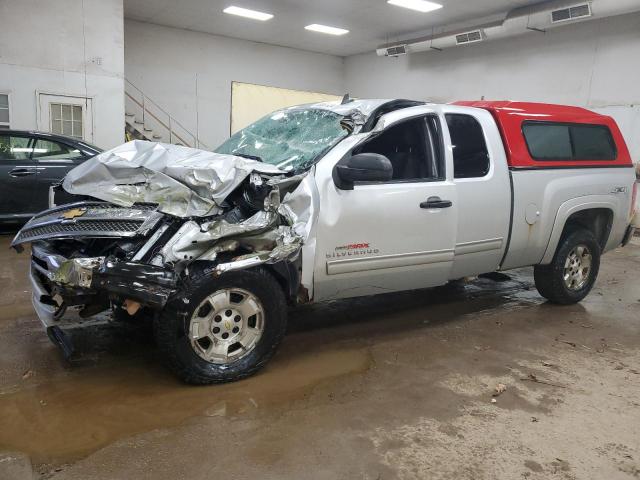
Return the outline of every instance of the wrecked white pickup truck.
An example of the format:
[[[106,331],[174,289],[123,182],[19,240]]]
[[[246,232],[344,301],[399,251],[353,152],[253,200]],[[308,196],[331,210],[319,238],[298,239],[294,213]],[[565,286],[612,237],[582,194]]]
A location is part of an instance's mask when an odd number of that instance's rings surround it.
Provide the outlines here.
[[[65,191],[78,197],[79,202],[50,209],[34,217],[14,238],[14,248],[31,242],[33,305],[52,338],[69,352],[71,345],[59,326],[70,308],[84,318],[112,309],[115,315],[153,315],[157,342],[172,370],[186,382],[201,384],[236,380],[255,372],[270,359],[284,335],[288,306],[300,303],[430,287],[469,275],[534,265],[536,286],[542,295],[554,303],[575,303],[588,294],[597,276],[600,254],[627,242],[632,233],[633,199],[636,191],[634,171],[625,143],[613,119],[580,108],[508,102],[483,102],[454,105],[436,105],[404,100],[345,101],[294,107],[275,112],[233,135],[213,153],[177,146],[134,141],[94,157],[71,171],[62,183]]]

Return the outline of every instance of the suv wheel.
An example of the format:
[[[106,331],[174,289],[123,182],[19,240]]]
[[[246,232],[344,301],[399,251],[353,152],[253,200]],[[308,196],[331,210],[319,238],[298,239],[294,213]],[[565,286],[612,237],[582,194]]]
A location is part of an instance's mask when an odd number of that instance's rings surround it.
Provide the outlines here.
[[[541,295],[553,303],[562,304],[572,304],[581,301],[591,290],[598,274],[600,262],[600,246],[592,233],[585,229],[577,229],[562,238],[552,261],[549,265],[538,265],[534,267],[534,276],[536,288]]]
[[[171,299],[156,320],[156,336],[158,344],[170,368],[185,382],[195,384],[219,383],[237,380],[249,376],[261,368],[274,354],[285,333],[287,309],[285,298],[281,287],[267,271],[260,269],[230,272],[218,277],[212,277],[210,270],[202,269],[193,273],[180,293]]]

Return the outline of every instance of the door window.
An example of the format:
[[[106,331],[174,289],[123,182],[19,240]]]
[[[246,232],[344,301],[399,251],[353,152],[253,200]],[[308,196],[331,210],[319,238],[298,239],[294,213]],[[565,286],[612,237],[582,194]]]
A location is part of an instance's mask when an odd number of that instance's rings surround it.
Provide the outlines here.
[[[64,144],[48,140],[37,139],[33,151],[33,158],[40,162],[45,162],[49,161],[53,162],[66,161],[70,162],[75,159],[83,158],[83,154],[76,148],[71,147]]]
[[[454,178],[466,178],[483,177],[489,172],[490,166],[490,160],[482,128],[480,124],[474,117],[464,114],[447,114],[446,119],[450,135],[453,148],[454,172]]]
[[[83,111],[82,106],[78,105],[61,103],[50,103],[50,131],[54,133],[83,139]]]
[[[28,161],[31,153],[31,148],[29,148],[30,138],[0,134],[0,161]]]
[[[438,180],[444,177],[443,157],[438,129],[438,120],[432,116],[422,116],[403,121],[386,129],[363,145],[354,149],[353,155],[361,153],[375,153],[383,155],[389,159],[393,168],[392,181],[411,181]]]

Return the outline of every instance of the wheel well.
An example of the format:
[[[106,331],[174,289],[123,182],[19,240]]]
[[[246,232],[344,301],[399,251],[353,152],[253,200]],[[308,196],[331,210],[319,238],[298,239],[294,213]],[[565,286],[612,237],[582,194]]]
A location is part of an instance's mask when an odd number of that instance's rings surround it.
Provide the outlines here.
[[[293,260],[284,260],[271,264],[264,264],[253,268],[259,268],[267,272],[281,288],[289,304],[295,304],[297,295],[300,288],[301,262],[301,254]],[[197,261],[192,264],[195,268],[207,269],[208,268],[212,270],[215,268],[216,262],[208,261]]]
[[[288,260],[284,260],[273,264],[266,264],[262,267],[271,274],[282,289],[288,302],[290,305],[295,304],[300,286],[301,262],[300,254],[297,259],[292,261]]]
[[[571,215],[567,220],[563,229],[562,238],[578,228],[584,228],[592,232],[597,240],[602,250],[605,248],[611,229],[613,218],[613,213],[610,209],[604,208],[596,208],[578,211]]]

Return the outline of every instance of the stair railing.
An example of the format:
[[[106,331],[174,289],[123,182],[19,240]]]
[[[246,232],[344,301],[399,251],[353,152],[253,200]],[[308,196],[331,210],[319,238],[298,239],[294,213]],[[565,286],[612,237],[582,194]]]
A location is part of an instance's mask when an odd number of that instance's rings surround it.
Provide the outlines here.
[[[126,105],[126,111],[134,114],[135,119],[141,118],[142,132],[144,134],[148,131],[152,131],[160,135],[163,141],[174,144],[179,144],[190,147],[208,150],[213,150],[172,116],[156,102],[147,96],[143,91],[125,78],[125,95],[128,100],[128,105]]]

